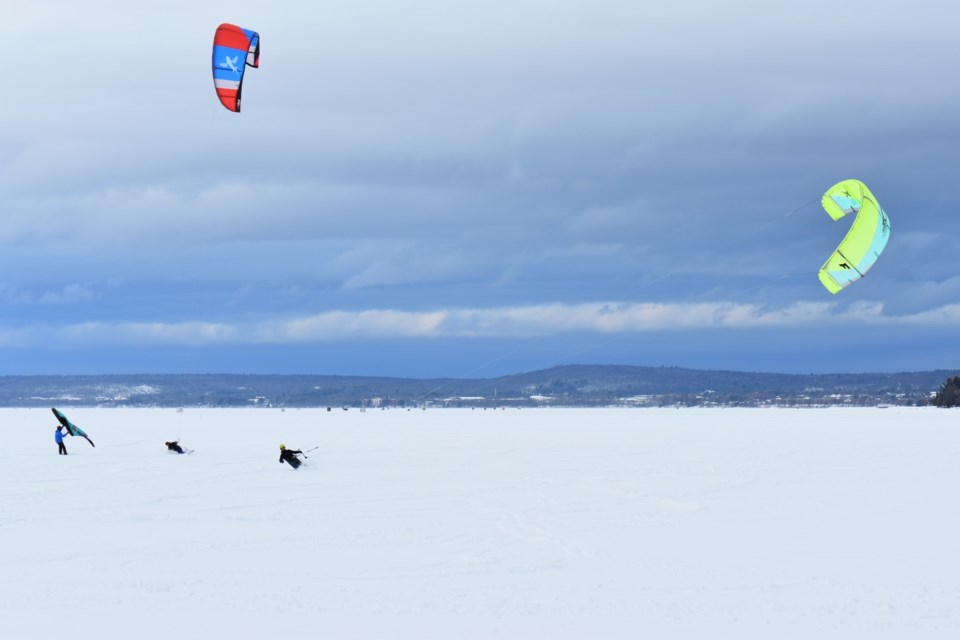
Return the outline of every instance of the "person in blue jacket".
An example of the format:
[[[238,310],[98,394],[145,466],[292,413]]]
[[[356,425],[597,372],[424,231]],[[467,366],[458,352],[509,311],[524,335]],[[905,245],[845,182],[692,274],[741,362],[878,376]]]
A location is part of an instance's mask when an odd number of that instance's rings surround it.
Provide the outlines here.
[[[64,442],[64,435],[62,431],[63,427],[61,425],[57,427],[55,434],[55,440],[58,445],[58,455],[67,455],[67,451]]]

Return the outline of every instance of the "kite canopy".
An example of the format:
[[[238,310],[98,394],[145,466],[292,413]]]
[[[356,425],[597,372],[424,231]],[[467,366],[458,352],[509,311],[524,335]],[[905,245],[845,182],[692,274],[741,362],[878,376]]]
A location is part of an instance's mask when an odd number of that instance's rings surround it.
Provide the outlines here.
[[[822,206],[835,221],[849,214],[857,214],[852,225],[842,242],[819,270],[819,279],[828,290],[834,294],[864,276],[873,265],[884,249],[888,241],[891,227],[888,217],[866,185],[858,180],[843,180],[829,189],[822,198]]]
[[[213,77],[216,92],[223,105],[230,111],[239,112],[243,79],[246,66],[259,67],[260,43],[259,34],[232,24],[224,23],[217,28],[214,38],[212,59]]]
[[[64,414],[55,408],[50,409],[61,424],[67,431],[70,436],[80,436],[86,439],[91,445],[95,447],[93,442],[82,429],[81,429],[68,420]]]

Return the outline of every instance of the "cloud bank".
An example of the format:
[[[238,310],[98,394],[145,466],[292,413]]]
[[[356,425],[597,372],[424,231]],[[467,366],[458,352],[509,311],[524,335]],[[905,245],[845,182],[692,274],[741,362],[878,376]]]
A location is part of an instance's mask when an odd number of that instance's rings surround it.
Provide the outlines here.
[[[146,347],[162,345],[200,346],[217,345],[312,344],[347,340],[450,339],[532,338],[577,333],[605,335],[639,333],[667,333],[708,330],[728,330],[812,328],[825,331],[854,330],[858,327],[922,329],[960,327],[960,305],[954,304],[913,314],[898,315],[887,313],[881,303],[859,303],[844,305],[837,303],[803,302],[772,310],[761,305],[728,303],[660,304],[595,303],[574,305],[560,304],[479,309],[450,309],[419,312],[384,309],[357,311],[331,311],[303,317],[245,324],[214,322],[86,322],[61,326],[0,328],[0,346],[20,347],[54,343],[75,346],[120,345]]]

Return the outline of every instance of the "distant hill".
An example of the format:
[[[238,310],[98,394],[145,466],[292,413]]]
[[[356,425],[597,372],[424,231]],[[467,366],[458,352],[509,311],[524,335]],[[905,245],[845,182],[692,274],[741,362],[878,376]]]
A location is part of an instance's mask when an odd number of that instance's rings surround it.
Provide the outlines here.
[[[605,405],[658,406],[877,405],[924,405],[947,379],[960,373],[955,370],[877,374],[781,374],[613,365],[571,365],[486,379],[415,379],[382,377],[303,375],[105,375],[83,376],[0,376],[0,407],[81,406],[239,407],[244,406],[296,407],[459,406],[592,406]]]

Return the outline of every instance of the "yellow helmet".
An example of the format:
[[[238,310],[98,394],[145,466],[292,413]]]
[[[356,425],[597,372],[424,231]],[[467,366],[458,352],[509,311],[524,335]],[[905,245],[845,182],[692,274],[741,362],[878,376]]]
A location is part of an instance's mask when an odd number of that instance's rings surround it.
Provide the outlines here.
[[[281,444],[280,443],[279,448],[282,450],[286,448],[285,445],[286,444]]]

